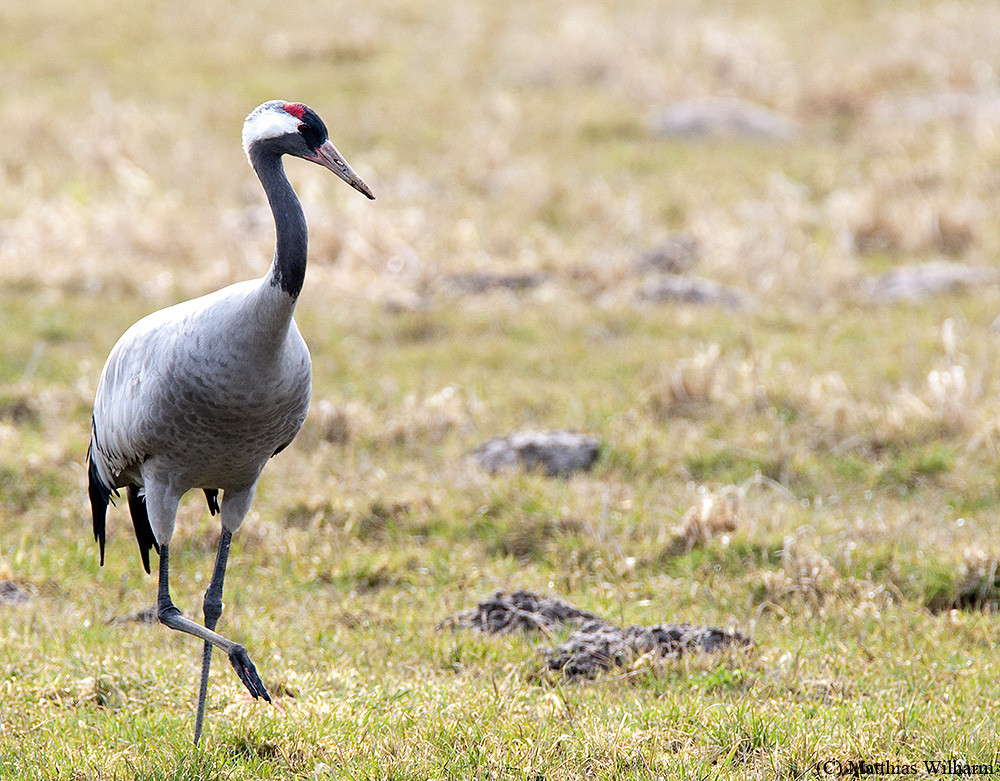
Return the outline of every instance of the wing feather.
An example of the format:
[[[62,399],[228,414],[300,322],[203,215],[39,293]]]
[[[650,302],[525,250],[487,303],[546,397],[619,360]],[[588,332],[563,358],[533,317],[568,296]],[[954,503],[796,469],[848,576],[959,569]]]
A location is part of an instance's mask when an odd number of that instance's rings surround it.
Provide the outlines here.
[[[271,301],[271,287],[252,280],[151,314],[130,327],[114,346],[104,367],[96,393],[88,461],[94,528],[103,562],[107,505],[118,488],[129,487],[129,505],[144,564],[148,572],[148,553],[158,536],[172,532],[173,520],[147,516],[142,490],[147,480],[175,480],[174,488],[203,487],[211,513],[219,513],[219,489],[254,483],[275,445],[289,442],[301,425],[308,405],[310,372],[308,352],[293,322],[283,339],[268,343],[269,335],[255,327],[271,308],[283,306],[287,297]],[[254,361],[264,348],[273,349],[274,362],[262,370]]]
[[[171,354],[169,343],[173,337],[174,329],[160,328],[169,309],[139,321],[124,333],[112,350],[102,372],[95,398],[90,445],[88,449],[89,489],[95,536],[100,545],[102,566],[104,562],[107,506],[120,487],[128,487],[128,503],[144,567],[148,574],[150,547],[159,550],[146,511],[139,468],[155,444],[155,437],[151,435],[151,408],[155,407],[157,379],[166,375]]]

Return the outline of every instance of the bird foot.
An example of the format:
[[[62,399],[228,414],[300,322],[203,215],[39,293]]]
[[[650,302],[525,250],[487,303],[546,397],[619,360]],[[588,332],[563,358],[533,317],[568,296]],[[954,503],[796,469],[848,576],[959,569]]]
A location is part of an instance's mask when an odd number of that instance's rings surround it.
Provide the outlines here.
[[[254,666],[246,650],[242,645],[237,644],[228,652],[229,659],[240,679],[255,699],[261,698],[270,703],[271,699]]]

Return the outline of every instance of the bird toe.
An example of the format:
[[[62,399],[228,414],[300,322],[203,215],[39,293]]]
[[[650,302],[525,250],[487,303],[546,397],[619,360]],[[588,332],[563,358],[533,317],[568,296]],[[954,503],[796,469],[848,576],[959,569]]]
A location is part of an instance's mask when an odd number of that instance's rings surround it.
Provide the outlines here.
[[[236,644],[229,653],[229,659],[240,679],[255,699],[262,699],[269,703],[272,701],[265,687],[258,674],[255,666],[250,659],[245,647]]]

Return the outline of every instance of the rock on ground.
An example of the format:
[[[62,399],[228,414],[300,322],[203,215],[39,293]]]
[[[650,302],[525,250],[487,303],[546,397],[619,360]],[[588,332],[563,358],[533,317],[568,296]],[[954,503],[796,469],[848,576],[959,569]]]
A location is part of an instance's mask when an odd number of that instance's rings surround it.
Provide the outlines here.
[[[589,470],[597,460],[599,453],[599,439],[590,435],[566,431],[540,431],[524,430],[505,436],[493,437],[478,447],[473,454],[479,465],[491,474],[514,470],[519,466],[529,471],[540,469],[548,476],[566,476],[574,472]]]
[[[715,652],[730,646],[749,646],[752,642],[742,634],[717,628],[668,623],[649,626],[620,627],[599,616],[557,599],[541,597],[531,592],[520,590],[512,593],[498,592],[477,605],[443,621],[439,628],[472,629],[490,634],[541,631],[548,635],[562,627],[577,627],[565,641],[542,651],[549,669],[560,671],[570,678],[593,678],[600,672],[629,665],[640,657],[650,654],[661,657],[678,656],[686,652]]]

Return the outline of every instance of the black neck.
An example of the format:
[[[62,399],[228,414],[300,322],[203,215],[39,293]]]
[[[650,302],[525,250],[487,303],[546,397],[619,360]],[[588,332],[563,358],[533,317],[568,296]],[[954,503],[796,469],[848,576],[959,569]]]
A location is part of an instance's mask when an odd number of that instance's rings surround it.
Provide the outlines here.
[[[270,274],[270,282],[293,298],[299,295],[304,281],[307,259],[307,227],[301,205],[284,171],[280,152],[267,139],[254,144],[250,151],[251,163],[266,193],[275,222],[276,236],[275,254]]]

